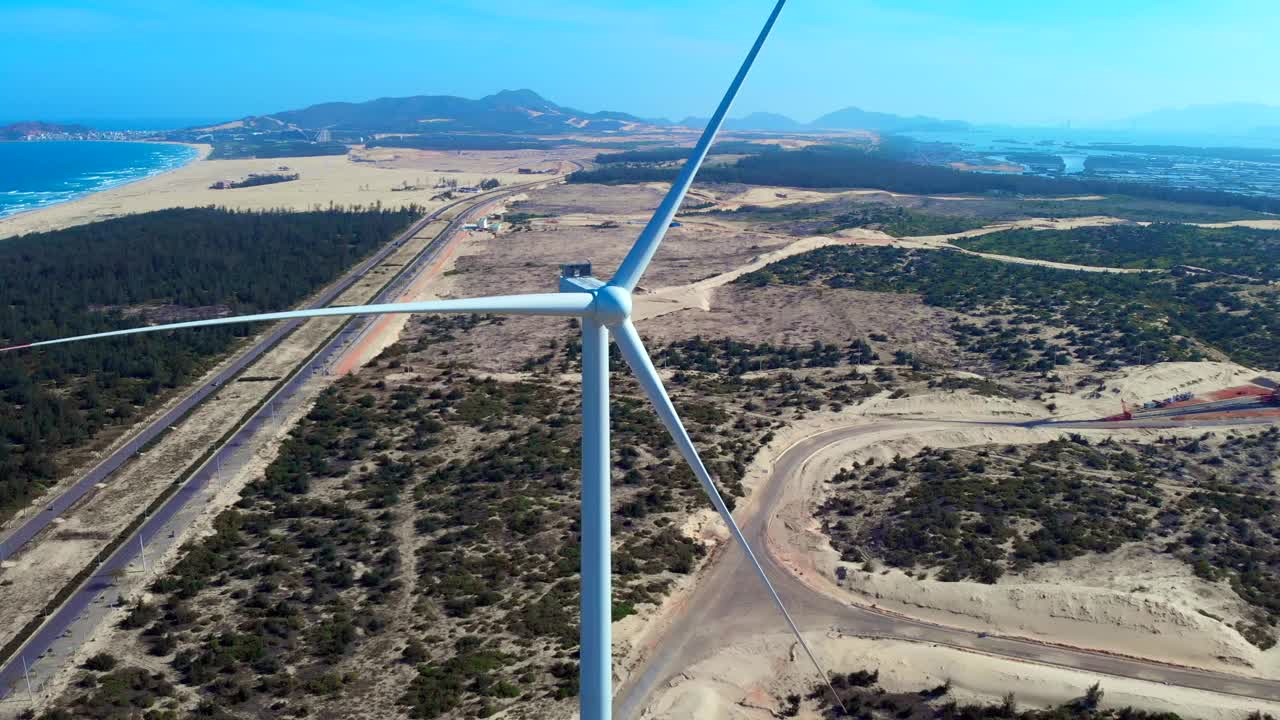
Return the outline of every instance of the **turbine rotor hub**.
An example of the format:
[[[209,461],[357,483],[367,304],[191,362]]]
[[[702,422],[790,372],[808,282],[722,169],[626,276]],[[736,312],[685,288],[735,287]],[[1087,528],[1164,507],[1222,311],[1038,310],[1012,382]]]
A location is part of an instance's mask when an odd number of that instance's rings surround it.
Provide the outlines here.
[[[631,293],[621,286],[605,285],[594,292],[595,300],[592,310],[594,316],[597,321],[609,326],[618,325],[629,319],[632,311],[632,304]]]

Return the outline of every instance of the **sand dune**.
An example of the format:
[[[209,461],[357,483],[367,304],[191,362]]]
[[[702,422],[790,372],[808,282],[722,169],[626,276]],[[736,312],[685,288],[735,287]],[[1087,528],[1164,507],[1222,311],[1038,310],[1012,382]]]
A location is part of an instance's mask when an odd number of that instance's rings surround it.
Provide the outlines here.
[[[1003,660],[983,654],[924,643],[843,636],[834,632],[806,634],[806,639],[832,671],[879,670],[879,685],[892,692],[911,692],[935,687],[949,680],[953,683],[950,698],[962,703],[977,702],[998,703],[1006,693],[1013,692],[1020,707],[1057,705],[1082,696],[1090,685],[1100,681],[1105,692],[1102,707],[1136,706],[1159,712],[1176,712],[1185,717],[1238,720],[1256,709],[1273,714],[1280,712],[1280,704],[1248,700],[1236,696],[1168,686],[1159,683],[1101,675],[1044,665]],[[765,636],[726,649],[690,669],[656,697],[645,717],[654,720],[675,720],[695,717],[701,720],[761,720],[778,716],[772,711],[783,706],[787,695],[813,686],[818,678],[804,654],[796,652],[791,636]],[[817,717],[811,711],[800,718]]]

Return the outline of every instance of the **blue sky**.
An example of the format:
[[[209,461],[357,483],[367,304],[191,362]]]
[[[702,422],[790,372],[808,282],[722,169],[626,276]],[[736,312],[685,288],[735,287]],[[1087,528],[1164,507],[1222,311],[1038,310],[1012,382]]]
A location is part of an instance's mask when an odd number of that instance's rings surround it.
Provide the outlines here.
[[[676,119],[709,113],[773,0],[424,0],[409,2],[123,0],[80,2],[0,0],[0,120],[138,117],[225,118],[294,108],[317,102],[418,94],[456,94],[475,98],[504,88],[529,87],[558,102],[586,110],[612,109]],[[1030,124],[1099,123],[1158,108],[1235,101],[1280,105],[1280,44],[1273,41],[1280,24],[1280,2],[1270,0],[791,0],[734,112],[775,111],[806,121],[843,106],[977,121]]]

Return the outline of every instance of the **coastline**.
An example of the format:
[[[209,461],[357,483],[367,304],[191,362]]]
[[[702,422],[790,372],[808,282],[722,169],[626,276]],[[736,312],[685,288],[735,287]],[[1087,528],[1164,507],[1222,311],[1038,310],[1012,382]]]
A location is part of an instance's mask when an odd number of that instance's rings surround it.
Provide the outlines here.
[[[141,182],[154,179],[183,169],[208,158],[212,151],[212,145],[201,143],[192,143],[164,140],[120,140],[102,141],[90,140],[86,141],[75,140],[66,142],[113,142],[160,145],[172,145],[190,148],[195,152],[191,157],[167,166],[158,168],[151,172],[117,182],[104,184],[100,186],[82,191],[51,203],[6,214],[0,214],[0,224],[8,221],[79,201],[98,194],[122,188]],[[42,142],[14,140],[1,142],[7,143]],[[1,233],[0,237],[9,237]]]
[[[452,152],[397,149],[353,150],[361,162],[353,162],[349,155],[265,158],[207,159],[211,148],[206,146],[198,151],[200,160],[132,182],[32,210],[0,218],[0,239],[34,233],[47,232],[129,215],[178,208],[216,207],[248,211],[311,211],[330,206],[348,208],[398,208],[411,205],[427,208],[440,204],[438,182],[445,177],[462,185],[477,185],[485,178],[495,178],[505,185],[528,181],[528,176],[517,173],[515,167],[559,162],[542,151],[512,152]],[[300,177],[293,181],[233,189],[215,189],[217,185],[256,174],[279,172],[283,166]]]

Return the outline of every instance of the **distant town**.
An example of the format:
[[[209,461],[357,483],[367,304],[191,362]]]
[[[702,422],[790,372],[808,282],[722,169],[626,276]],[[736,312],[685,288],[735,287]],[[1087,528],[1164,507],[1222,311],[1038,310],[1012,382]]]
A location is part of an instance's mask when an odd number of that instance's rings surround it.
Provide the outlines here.
[[[65,125],[35,121],[14,123],[0,127],[0,141],[67,141],[71,140],[90,141],[134,140],[158,135],[155,131],[122,130],[112,131],[99,130],[79,125]]]

